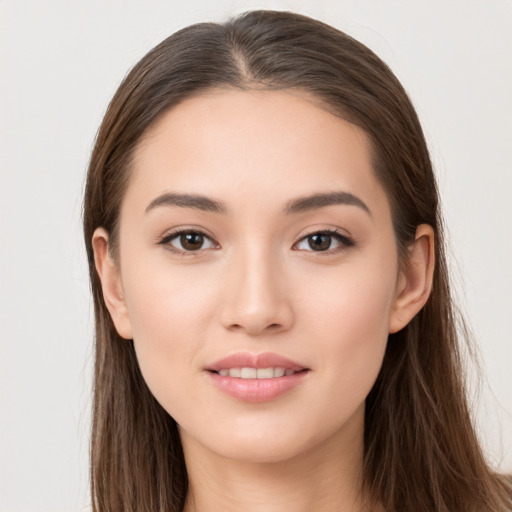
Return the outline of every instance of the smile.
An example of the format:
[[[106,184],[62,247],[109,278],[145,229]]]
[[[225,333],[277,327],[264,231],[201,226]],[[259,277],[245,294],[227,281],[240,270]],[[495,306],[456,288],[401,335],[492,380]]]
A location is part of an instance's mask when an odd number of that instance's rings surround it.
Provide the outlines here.
[[[269,379],[292,375],[297,372],[291,369],[287,369],[282,367],[256,368],[248,367],[243,367],[241,368],[228,368],[220,369],[217,373],[222,376],[226,376],[244,379]]]
[[[205,368],[210,381],[216,389],[238,400],[249,402],[264,402],[273,400],[301,385],[311,373],[310,369],[281,355],[270,353],[251,354],[247,353],[236,353],[219,360]]]

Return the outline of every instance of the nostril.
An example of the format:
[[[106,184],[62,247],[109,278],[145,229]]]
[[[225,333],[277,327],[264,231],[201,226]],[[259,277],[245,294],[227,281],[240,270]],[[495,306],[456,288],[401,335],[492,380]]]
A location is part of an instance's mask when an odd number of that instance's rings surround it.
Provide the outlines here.
[[[245,331],[251,334],[259,334],[265,332],[271,332],[278,331],[282,328],[282,324],[278,323],[274,323],[264,326],[264,324],[257,325],[255,324],[247,324],[247,325],[236,323],[227,326],[227,329],[234,332],[241,331]]]

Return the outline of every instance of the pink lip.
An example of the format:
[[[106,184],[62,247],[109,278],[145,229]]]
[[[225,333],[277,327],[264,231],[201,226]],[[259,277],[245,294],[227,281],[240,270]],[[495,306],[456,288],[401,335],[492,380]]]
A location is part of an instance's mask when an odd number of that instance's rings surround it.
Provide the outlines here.
[[[305,366],[277,354],[267,352],[259,354],[239,353],[233,354],[217,361],[205,369],[209,371],[217,371],[224,369],[248,367],[253,368],[260,368],[278,367],[298,371],[307,369]]]
[[[221,391],[237,399],[248,402],[263,402],[272,400],[301,384],[309,373],[309,369],[282,356],[271,353],[252,354],[246,353],[237,353],[224,358],[207,367],[206,372],[211,382]],[[244,367],[261,368],[277,367],[288,369],[298,372],[291,375],[268,379],[245,379],[227,376],[222,376],[217,373],[220,369],[240,368]]]

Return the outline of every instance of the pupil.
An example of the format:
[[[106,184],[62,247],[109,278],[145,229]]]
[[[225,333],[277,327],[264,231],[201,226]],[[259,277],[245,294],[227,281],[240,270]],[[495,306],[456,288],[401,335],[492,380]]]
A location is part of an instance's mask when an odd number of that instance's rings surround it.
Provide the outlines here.
[[[326,234],[317,234],[310,236],[308,242],[311,249],[317,251],[324,251],[329,249],[331,244],[331,236]]]
[[[181,235],[180,240],[181,244],[184,249],[193,250],[200,249],[203,244],[203,235],[196,233],[187,233]]]

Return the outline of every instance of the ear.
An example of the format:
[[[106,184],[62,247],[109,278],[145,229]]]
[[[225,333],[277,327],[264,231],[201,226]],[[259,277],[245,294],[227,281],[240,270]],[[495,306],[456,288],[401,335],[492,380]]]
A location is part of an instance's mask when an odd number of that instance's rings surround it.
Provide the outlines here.
[[[101,282],[105,304],[110,314],[117,331],[120,336],[126,339],[132,339],[132,328],[128,313],[127,307],[123,292],[120,273],[118,266],[113,260],[108,249],[108,243],[109,239],[108,234],[104,228],[97,228],[94,233],[92,239],[92,243],[94,254],[95,266]]]
[[[431,292],[435,262],[434,241],[434,231],[430,225],[423,224],[417,227],[415,240],[409,248],[409,255],[403,266],[398,279],[395,300],[389,321],[389,333],[397,332],[407,325],[425,304]]]

